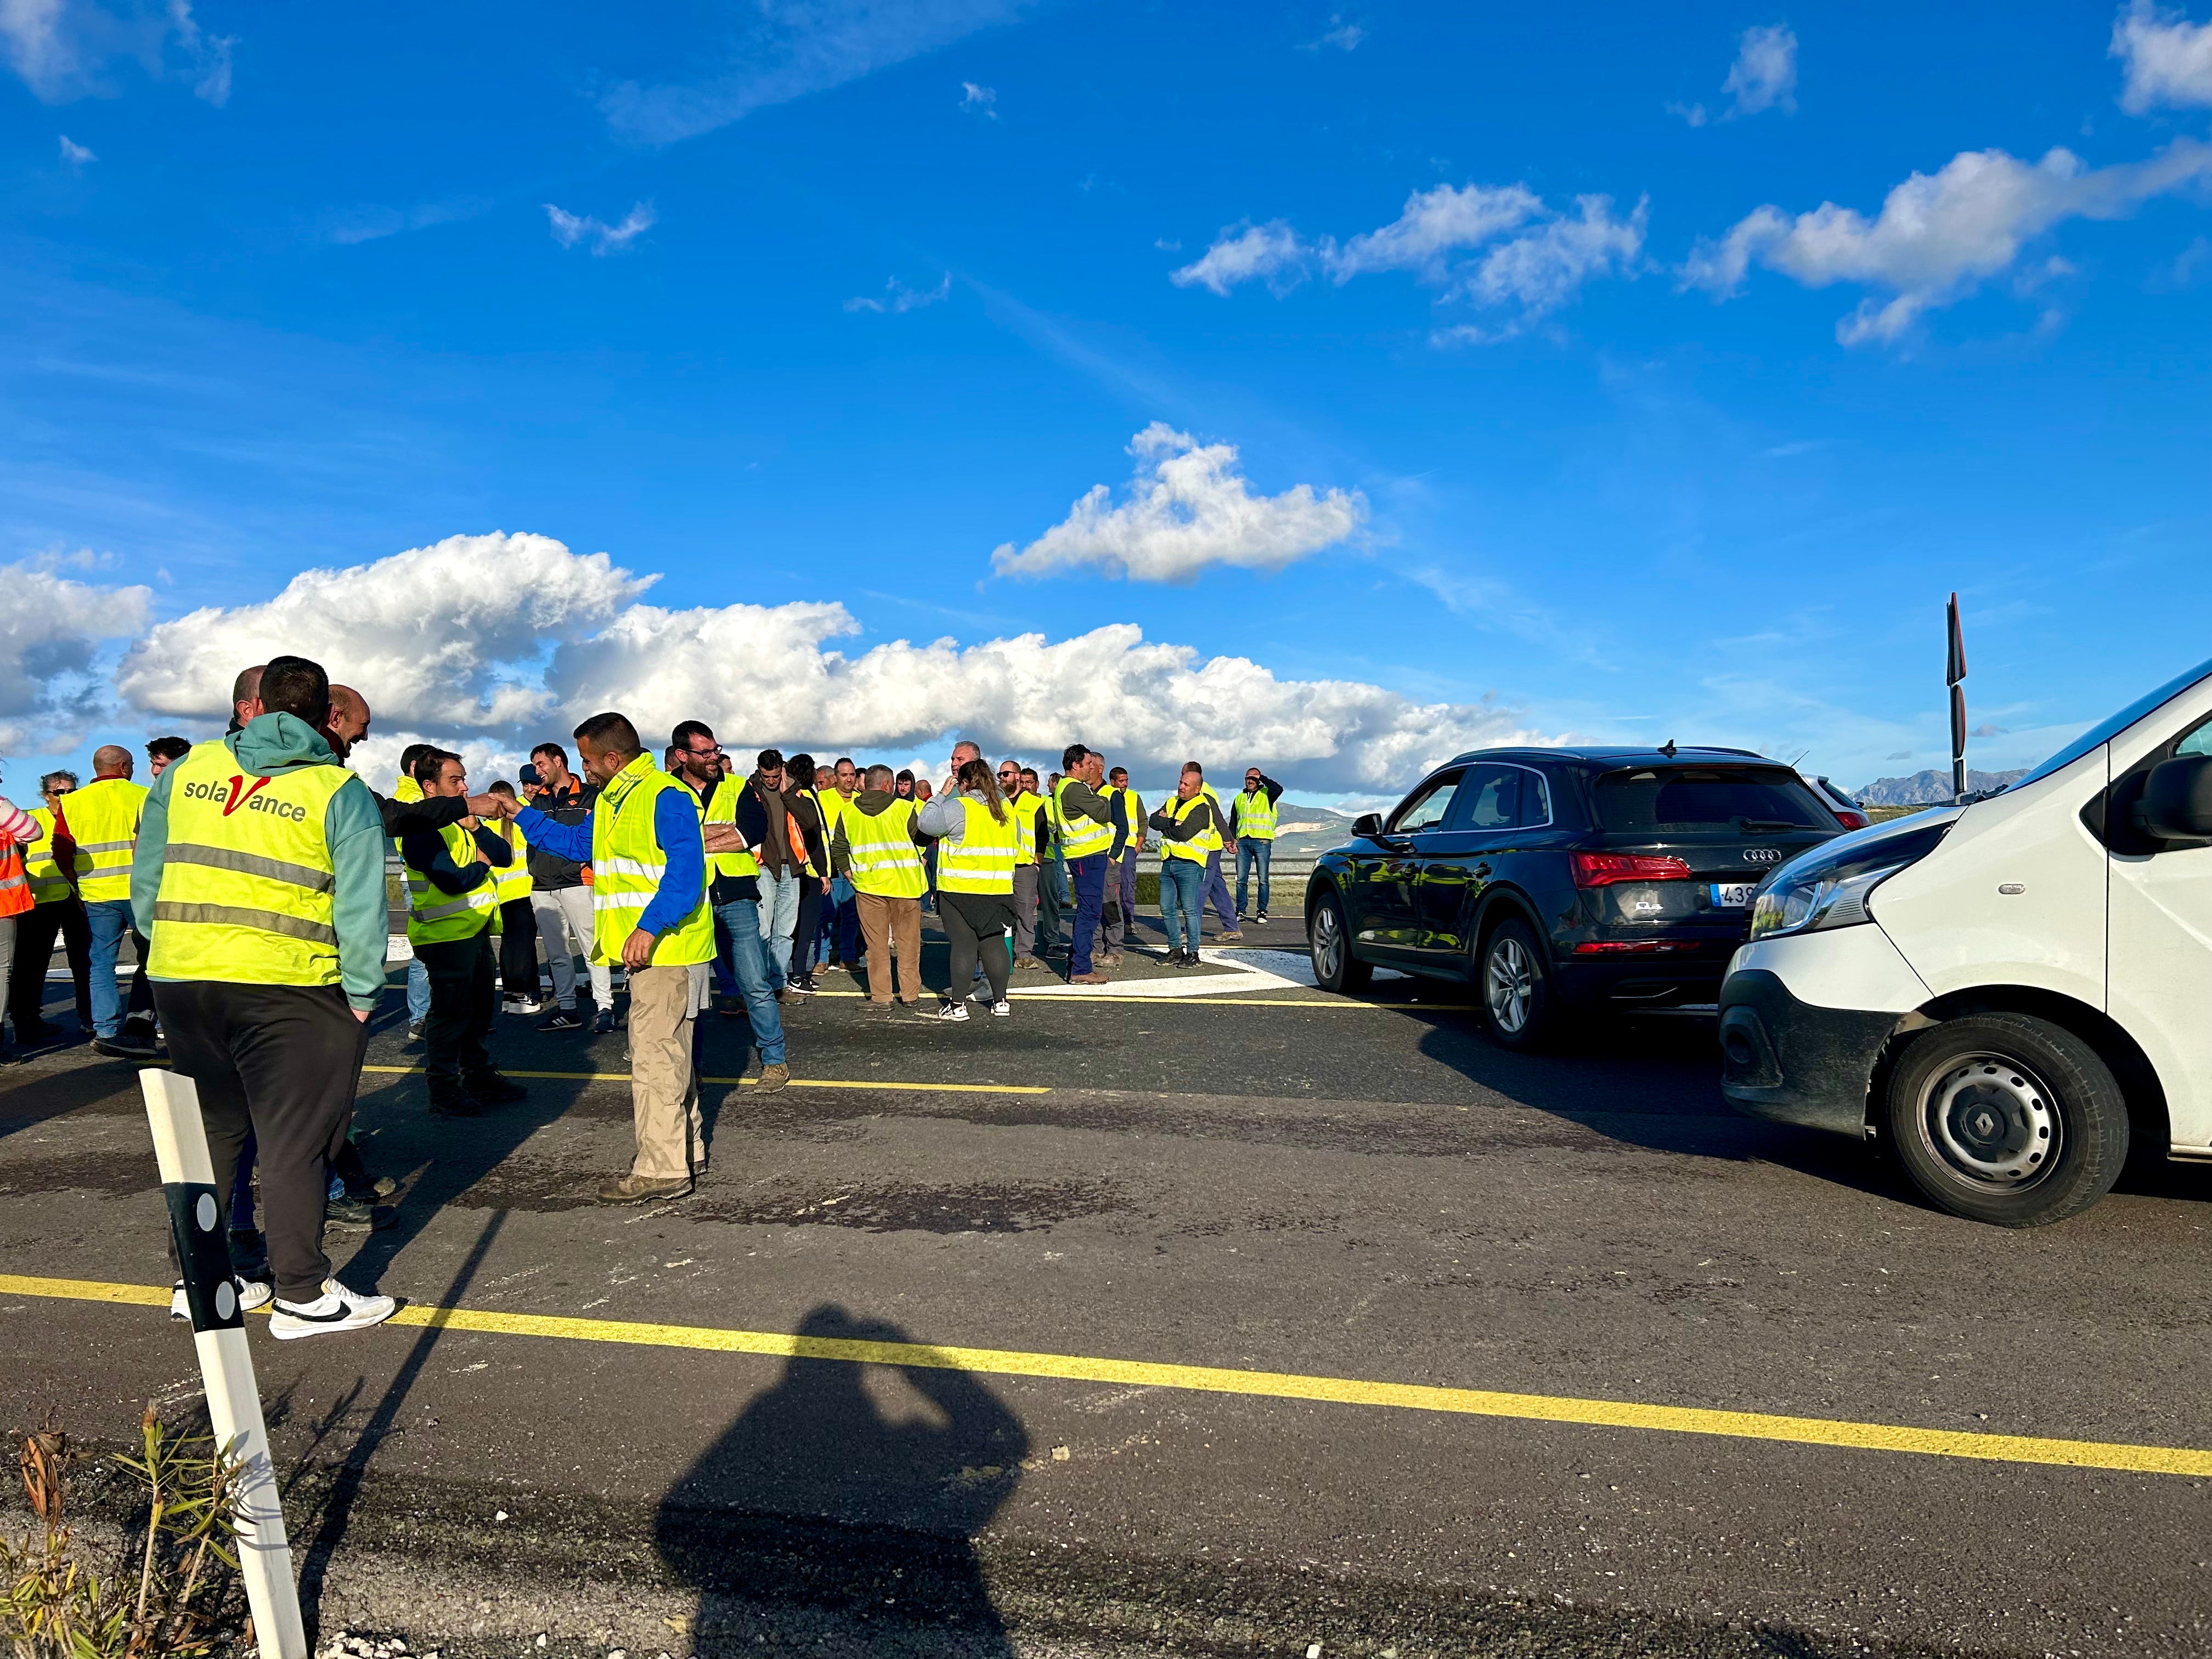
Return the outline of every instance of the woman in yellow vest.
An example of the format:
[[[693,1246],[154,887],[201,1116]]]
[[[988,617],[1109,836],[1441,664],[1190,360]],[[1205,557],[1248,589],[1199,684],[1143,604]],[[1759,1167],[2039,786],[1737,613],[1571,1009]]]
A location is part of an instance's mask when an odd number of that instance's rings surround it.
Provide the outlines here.
[[[526,838],[510,817],[483,826],[508,847],[513,861],[498,873],[495,897],[503,1012],[532,1016],[540,1012],[537,921],[532,902],[532,884],[527,863],[529,848]],[[517,799],[513,784],[503,779],[492,781],[487,791],[509,801]]]
[[[1207,860],[1222,848],[1225,827],[1218,805],[1205,787],[1202,768],[1194,761],[1183,766],[1176,797],[1151,816],[1150,825],[1161,835],[1162,859],[1160,902],[1170,954],[1164,959],[1170,966],[1194,966],[1199,964],[1202,894],[1206,881]]]
[[[989,988],[975,1000],[988,1001],[995,1016],[1011,1015],[1007,988],[1012,963],[1008,937],[1014,922],[1014,872],[1024,854],[1025,836],[1018,816],[1000,796],[988,763],[974,757],[963,763],[952,782],[921,810],[916,827],[937,843],[939,908],[951,954],[949,986],[940,1000],[938,1018],[957,1021],[968,1019],[969,991],[979,962]]]
[[[920,1011],[921,901],[926,883],[915,826],[915,807],[911,799],[896,794],[892,769],[878,763],[867,769],[865,788],[842,811],[832,833],[832,855],[839,872],[850,880],[865,946],[870,1008],[883,1010],[892,1007],[893,975],[896,971],[900,1000],[911,1010]]]

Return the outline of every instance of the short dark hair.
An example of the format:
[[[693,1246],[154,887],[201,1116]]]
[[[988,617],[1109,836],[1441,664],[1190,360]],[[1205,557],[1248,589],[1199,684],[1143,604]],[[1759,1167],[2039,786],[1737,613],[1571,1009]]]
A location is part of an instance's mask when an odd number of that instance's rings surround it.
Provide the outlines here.
[[[1116,766],[1109,769],[1108,775],[1109,779],[1127,779],[1129,775],[1126,767]]]
[[[804,780],[805,783],[811,784],[815,774],[816,762],[810,753],[802,752],[790,757],[785,763],[793,775]]]
[[[556,743],[547,741],[534,746],[530,752],[530,757],[533,763],[541,757],[550,755],[556,758],[563,769],[567,769],[568,759],[565,749]]]
[[[711,744],[717,741],[712,730],[703,722],[695,720],[687,720],[678,723],[673,729],[671,735],[671,747],[687,750],[694,738],[703,737]]]
[[[1034,768],[1025,766],[1019,769],[1019,776],[1033,781],[1038,780],[1039,775]]]
[[[832,763],[833,769],[856,765],[852,757],[841,756]]]
[[[403,775],[412,777],[416,763],[422,755],[430,751],[435,745],[418,742],[408,745],[403,750],[399,757],[399,770]]]
[[[239,702],[251,700],[258,696],[261,677],[265,673],[267,665],[254,665],[241,670],[234,678],[231,700],[234,704]]]
[[[516,792],[514,784],[506,779],[498,779],[494,781],[486,787],[488,793],[498,794],[509,798],[516,798]]]
[[[763,771],[783,767],[786,763],[784,757],[780,750],[771,747],[758,751],[756,759],[756,769]]]
[[[864,781],[866,787],[871,790],[878,790],[890,785],[894,781],[891,769],[883,763],[874,763],[867,768]]]
[[[1080,764],[1091,751],[1083,744],[1079,743],[1068,745],[1063,752],[1061,764],[1063,772],[1071,772]]]
[[[40,781],[40,790],[42,794],[48,791],[57,781],[65,781],[70,789],[74,790],[81,786],[78,775],[72,771],[58,770],[43,775]]]
[[[604,751],[628,756],[641,753],[642,746],[635,726],[627,717],[617,712],[608,711],[590,717],[574,729],[572,735],[580,743],[587,740]]]
[[[328,723],[330,710],[330,683],[323,666],[309,659],[294,655],[282,655],[273,658],[263,671],[258,696],[266,712],[290,714],[312,726],[319,727]]]
[[[173,761],[181,758],[190,751],[191,745],[184,738],[174,736],[163,736],[149,741],[144,747],[149,758]]]
[[[915,781],[915,775],[911,769],[901,768],[895,774],[895,781],[906,782],[911,784]]]
[[[422,752],[411,763],[411,775],[418,785],[434,783],[441,779],[444,764],[448,761],[461,762],[461,755],[429,745],[422,745]]]
[[[1204,778],[1204,769],[1201,764],[1194,760],[1184,763],[1181,769],[1184,774],[1194,774]]]

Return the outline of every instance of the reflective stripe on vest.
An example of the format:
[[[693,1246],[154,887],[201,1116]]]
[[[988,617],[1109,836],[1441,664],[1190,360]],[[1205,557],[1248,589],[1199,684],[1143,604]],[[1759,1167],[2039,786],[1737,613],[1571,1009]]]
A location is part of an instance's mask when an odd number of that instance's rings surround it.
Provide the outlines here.
[[[735,826],[737,805],[743,786],[726,778],[717,787],[713,799],[703,809],[702,823]],[[708,867],[714,874],[726,878],[757,877],[761,867],[750,852],[741,848],[738,852],[708,854]],[[693,791],[695,803],[698,798]]]
[[[962,839],[957,843],[949,839],[939,842],[938,885],[941,890],[988,894],[1012,894],[1014,868],[1021,855],[1019,815],[1009,807],[1004,823],[994,819],[988,806],[980,800],[963,797],[965,821]]]
[[[53,853],[53,814],[52,809],[42,806],[31,810],[30,816],[41,825],[42,837],[24,849],[25,871],[34,904],[57,902],[71,897],[74,891],[68,878],[62,874]]]
[[[623,946],[654,897],[665,870],[665,858],[654,830],[657,800],[667,789],[684,790],[695,815],[699,811],[698,797],[641,753],[605,786],[592,812],[594,924],[591,961],[609,964],[620,961]],[[714,924],[703,884],[695,906],[678,925],[657,934],[648,962],[651,966],[688,965],[709,962],[715,956]]]
[[[1209,823],[1206,829],[1187,840],[1176,840],[1163,836],[1161,843],[1164,856],[1182,858],[1202,863],[1209,854],[1220,850],[1224,844],[1217,820]],[[1207,803],[1201,794],[1187,799],[1170,799],[1164,808],[1177,824],[1182,823],[1191,813]]]
[[[80,896],[88,902],[129,900],[133,850],[148,789],[125,778],[100,778],[71,793],[64,812],[76,851]]]
[[[529,896],[533,889],[527,862],[528,842],[513,819],[505,819],[495,832],[507,842],[512,854],[512,863],[497,874],[496,896],[498,903],[503,905],[513,900]]]
[[[1275,836],[1279,818],[1277,805],[1264,787],[1255,793],[1241,793],[1232,799],[1232,824],[1237,837],[1272,841]]]
[[[1102,823],[1085,815],[1070,816],[1066,809],[1065,794],[1070,785],[1080,781],[1064,777],[1054,790],[1054,819],[1060,830],[1063,855],[1071,860],[1108,852],[1114,839],[1111,823]]]
[[[166,831],[147,962],[149,975],[160,980],[319,987],[339,983],[338,936],[334,924],[335,874],[325,829],[331,802],[343,787],[367,787],[337,763],[305,766],[264,778],[247,778],[227,745],[219,741],[198,744],[169,768]]]
[[[853,807],[847,811],[843,820],[849,855],[848,876],[857,891],[880,896],[919,898],[926,890],[927,881],[920,848],[914,842],[911,832],[916,809],[910,799],[895,798],[874,816]]]
[[[27,874],[21,845],[9,838],[0,843],[0,918],[9,918],[29,910],[34,903]]]
[[[1019,790],[1006,798],[1006,803],[1017,827],[1019,857],[1018,862],[1024,864],[1035,863],[1037,856],[1036,842],[1036,817],[1039,798],[1025,790]]]
[[[463,894],[448,894],[432,882],[427,872],[409,863],[404,868],[410,899],[407,933],[410,944],[414,946],[469,939],[485,928],[498,903],[496,876]],[[451,861],[458,867],[482,861],[470,834],[457,824],[443,826],[436,833]]]

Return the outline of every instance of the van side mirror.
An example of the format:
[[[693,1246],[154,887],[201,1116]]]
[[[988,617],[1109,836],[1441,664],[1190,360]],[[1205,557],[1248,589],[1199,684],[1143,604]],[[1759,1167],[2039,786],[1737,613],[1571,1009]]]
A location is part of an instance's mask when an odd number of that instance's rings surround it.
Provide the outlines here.
[[[1352,825],[1352,834],[1357,837],[1365,839],[1374,839],[1382,834],[1382,821],[1379,814],[1370,812],[1358,817]]]
[[[2167,841],[2212,840],[2212,755],[2179,757],[2163,762],[2150,771],[2134,816],[2138,826],[2148,834]]]

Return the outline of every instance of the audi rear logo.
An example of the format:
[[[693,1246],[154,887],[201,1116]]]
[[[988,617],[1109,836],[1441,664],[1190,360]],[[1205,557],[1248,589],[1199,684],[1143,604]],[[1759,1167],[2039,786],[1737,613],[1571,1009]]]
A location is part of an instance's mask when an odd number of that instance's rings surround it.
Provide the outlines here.
[[[1741,856],[1747,862],[1757,865],[1772,866],[1779,863],[1784,856],[1779,849],[1770,848],[1750,848],[1743,850]]]

